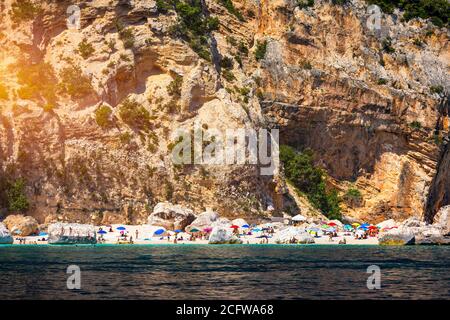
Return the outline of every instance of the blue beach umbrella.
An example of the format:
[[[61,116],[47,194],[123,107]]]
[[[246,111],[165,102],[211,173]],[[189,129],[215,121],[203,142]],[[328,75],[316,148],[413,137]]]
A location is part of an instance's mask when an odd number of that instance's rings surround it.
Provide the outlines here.
[[[347,230],[353,230],[353,227],[350,225],[346,224],[345,226],[344,224],[344,229]]]
[[[41,232],[40,231],[39,236],[46,236],[49,234],[45,232]]]
[[[251,231],[255,232],[259,232],[263,230],[259,228],[258,228],[256,228]]]
[[[246,224],[241,227],[243,228],[249,228],[251,227],[247,224]]]
[[[122,226],[118,227],[116,230],[122,231],[126,230],[126,228]]]
[[[156,235],[160,235],[164,233],[166,231],[163,229],[159,229],[155,231],[154,234]]]
[[[107,234],[107,232],[103,230],[101,230],[97,232],[99,233],[97,234]]]
[[[178,229],[173,231],[176,233],[179,233],[183,231],[179,229]]]

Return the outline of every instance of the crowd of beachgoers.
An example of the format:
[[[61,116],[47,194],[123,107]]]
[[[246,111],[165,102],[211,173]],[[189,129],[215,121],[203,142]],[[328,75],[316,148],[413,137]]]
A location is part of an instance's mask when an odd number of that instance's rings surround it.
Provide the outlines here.
[[[227,225],[221,225],[218,231],[216,226],[207,226],[203,228],[190,228],[170,230],[163,227],[150,225],[106,225],[92,227],[92,231],[80,232],[78,227],[59,225],[54,233],[67,238],[76,238],[81,236],[93,240],[98,244],[197,244],[220,243],[267,244],[377,244],[379,233],[396,227],[391,225],[386,226],[354,223],[350,224],[343,224],[337,220],[319,223],[309,223],[305,220],[295,221],[289,221],[289,223],[275,222],[269,222],[262,224],[248,224],[242,219],[235,219]],[[40,231],[39,235],[26,237],[14,237],[14,244],[48,244],[49,233]],[[211,238],[220,238],[214,242]]]

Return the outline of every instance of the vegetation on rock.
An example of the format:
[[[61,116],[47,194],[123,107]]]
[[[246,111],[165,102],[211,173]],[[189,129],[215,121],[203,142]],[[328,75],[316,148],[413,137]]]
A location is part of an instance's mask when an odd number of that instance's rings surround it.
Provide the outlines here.
[[[202,58],[209,61],[211,60],[211,56],[208,41],[208,34],[214,30],[218,30],[219,26],[218,18],[205,16],[202,6],[202,0],[167,0],[166,4],[162,5],[161,1],[157,1],[158,9],[161,13],[166,13],[171,9],[177,12],[178,18],[178,22],[169,29],[172,36],[180,38],[189,43],[190,47]]]
[[[341,219],[340,197],[339,197],[336,189],[327,190],[325,178],[325,172],[321,169],[314,166],[313,159],[313,154],[311,150],[307,149],[302,152],[298,152],[290,146],[282,145],[280,148],[280,158],[284,166],[285,174],[287,180],[294,185],[299,193],[304,193],[312,204],[330,219]]]
[[[95,116],[96,122],[99,126],[103,128],[107,128],[111,126],[112,122],[111,118],[112,112],[111,108],[105,105],[101,105],[95,112]]]
[[[150,123],[150,115],[148,111],[141,105],[136,101],[132,99],[127,99],[119,106],[119,114],[121,118],[125,123],[131,127],[142,130],[146,130],[149,129]]]
[[[93,88],[91,82],[89,78],[83,74],[81,68],[73,66],[63,69],[60,74],[61,80],[60,87],[63,92],[67,94],[74,99],[79,99],[93,93]]]
[[[21,178],[13,180],[1,179],[0,182],[0,207],[7,208],[10,212],[17,213],[22,213],[28,210],[30,204],[27,197],[25,193],[25,180]]]
[[[95,50],[92,45],[93,44],[88,43],[86,39],[83,39],[80,43],[78,47],[78,51],[83,58],[86,59],[90,57],[95,51]]]
[[[19,69],[17,73],[18,82],[22,87],[18,90],[18,94],[21,99],[28,100],[42,101],[44,98],[48,103],[52,103],[56,102],[57,80],[51,65],[43,62],[35,64],[19,64],[17,65]]]
[[[221,4],[226,8],[229,13],[235,16],[238,20],[243,21],[245,20],[241,12],[235,8],[234,4],[233,4],[232,0],[218,0],[220,4]]]
[[[11,8],[11,16],[13,21],[17,23],[19,23],[23,21],[28,21],[34,19],[41,11],[41,9],[39,5],[33,3],[32,1],[28,0],[19,0],[12,3]]]
[[[174,97],[180,97],[181,95],[181,90],[183,82],[183,77],[179,75],[176,75],[175,79],[169,84],[167,88],[168,94]]]
[[[255,52],[255,57],[258,61],[262,59],[264,59],[267,49],[267,44],[268,44],[267,40],[263,40],[265,41],[259,41],[257,42],[257,46]]]
[[[414,18],[430,19],[433,24],[439,27],[448,26],[450,17],[450,3],[446,0],[365,0],[370,4],[374,4],[379,6],[383,12],[390,14],[394,12],[395,8],[397,8],[404,12],[403,19],[408,21]]]

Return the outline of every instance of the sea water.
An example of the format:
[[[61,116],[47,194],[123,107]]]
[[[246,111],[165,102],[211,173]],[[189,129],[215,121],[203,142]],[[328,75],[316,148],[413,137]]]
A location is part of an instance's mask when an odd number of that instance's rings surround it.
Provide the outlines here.
[[[424,246],[386,247],[379,246],[267,245],[185,245],[140,245],[52,246],[0,246],[0,299],[450,299],[450,247]],[[66,271],[70,265],[79,266],[81,289],[69,290],[66,281],[72,274]],[[368,280],[373,274],[367,271],[370,266],[379,267],[380,285],[379,290],[368,285]]]

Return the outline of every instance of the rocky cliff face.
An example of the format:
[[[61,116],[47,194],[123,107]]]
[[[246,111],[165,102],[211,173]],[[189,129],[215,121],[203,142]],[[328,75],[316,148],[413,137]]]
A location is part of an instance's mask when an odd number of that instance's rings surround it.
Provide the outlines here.
[[[376,222],[388,218],[402,219],[412,216],[423,218],[430,185],[436,194],[436,207],[448,204],[448,166],[441,155],[448,130],[448,107],[443,97],[449,88],[448,69],[449,53],[447,29],[439,29],[424,21],[400,22],[397,16],[383,15],[381,30],[371,31],[366,25],[368,15],[366,2],[354,0],[343,6],[320,0],[312,7],[300,9],[296,1],[199,1],[201,19],[218,18],[219,26],[194,37],[174,28],[180,21],[180,11],[158,9],[156,1],[48,1],[22,11],[10,0],[1,3],[0,30],[0,161],[3,179],[22,177],[27,181],[26,192],[32,204],[28,212],[42,222],[60,221],[104,223],[144,223],[155,204],[165,200],[201,211],[211,208],[226,216],[249,216],[266,215],[267,206],[285,210],[302,204],[290,197],[281,177],[262,177],[256,165],[210,166],[174,166],[170,153],[174,142],[171,134],[180,128],[192,128],[195,123],[218,129],[280,127],[282,143],[314,149],[317,163],[328,172],[330,183],[344,193],[352,184],[362,191],[363,201],[359,207],[345,207],[345,215]],[[67,8],[76,2],[80,8],[80,29],[67,29]],[[254,55],[263,42],[267,44],[262,56]]]

